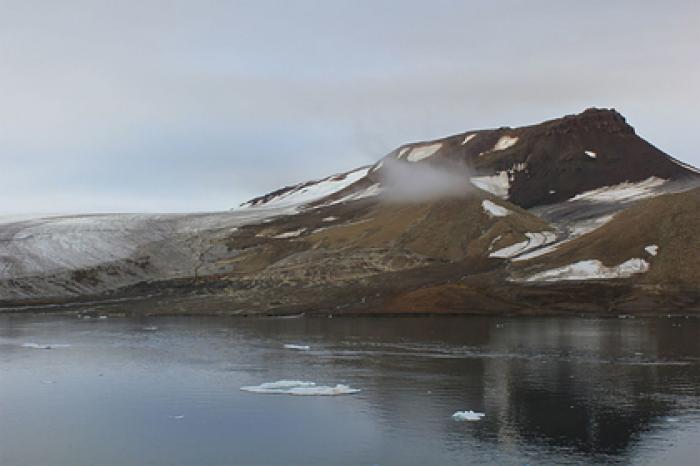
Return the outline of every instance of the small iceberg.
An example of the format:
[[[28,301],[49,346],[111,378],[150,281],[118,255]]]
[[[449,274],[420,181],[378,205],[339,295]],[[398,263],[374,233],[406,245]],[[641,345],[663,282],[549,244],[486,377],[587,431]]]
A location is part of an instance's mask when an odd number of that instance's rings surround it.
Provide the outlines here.
[[[306,345],[288,344],[284,344],[284,349],[289,349],[301,351],[308,351],[310,350],[310,346]]]
[[[51,349],[64,348],[70,347],[72,345],[66,344],[48,344],[28,343],[24,343],[21,347],[36,349],[43,349],[47,350]]]
[[[154,326],[145,326],[147,327],[142,327],[141,331],[152,332],[158,331],[158,327]]]
[[[169,418],[175,420],[179,420],[184,419],[185,416],[183,415],[170,415]]]
[[[328,396],[354,394],[361,391],[358,389],[354,389],[346,385],[338,384],[335,387],[318,385],[312,382],[285,380],[265,383],[255,386],[245,386],[240,388],[240,390],[253,393],[266,394],[283,394],[303,396],[310,396],[314,395],[321,396]]]
[[[482,420],[480,419],[486,415],[484,413],[480,413],[469,410],[470,411],[457,411],[452,415],[452,419],[459,421],[477,421]]]

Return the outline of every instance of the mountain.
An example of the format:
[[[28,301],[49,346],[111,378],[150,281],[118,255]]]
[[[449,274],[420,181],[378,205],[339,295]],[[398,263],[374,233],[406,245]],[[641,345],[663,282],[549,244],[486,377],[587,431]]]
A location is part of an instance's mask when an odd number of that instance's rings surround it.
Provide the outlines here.
[[[96,312],[207,313],[465,313],[488,312],[525,313],[572,312],[627,313],[699,312],[700,306],[700,173],[649,144],[615,110],[589,109],[581,113],[525,127],[476,130],[440,139],[402,145],[373,165],[288,187],[257,197],[228,212],[177,216],[99,216],[38,219],[0,224],[0,299],[5,309],[34,308],[53,309],[74,308],[76,301]]]

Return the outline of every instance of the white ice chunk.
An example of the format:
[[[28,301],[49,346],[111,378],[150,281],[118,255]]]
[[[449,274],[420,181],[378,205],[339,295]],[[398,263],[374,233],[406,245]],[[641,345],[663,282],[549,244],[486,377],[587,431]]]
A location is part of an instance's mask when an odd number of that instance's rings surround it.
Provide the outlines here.
[[[21,347],[36,349],[49,349],[66,348],[72,346],[69,344],[48,344],[28,343],[24,343]]]
[[[645,247],[645,251],[652,256],[656,256],[658,253],[658,245],[650,245]]]
[[[332,222],[338,219],[338,217],[334,216],[330,216],[322,219],[323,222]]]
[[[289,349],[301,351],[306,351],[310,350],[310,346],[306,345],[290,344],[284,344],[284,349]]]
[[[651,177],[643,181],[634,183],[626,182],[616,185],[603,187],[582,193],[568,200],[573,201],[583,200],[593,202],[610,202],[636,200],[655,196],[661,194],[663,194],[655,190],[668,181],[657,177]]]
[[[596,159],[597,155],[596,152],[588,150],[586,150],[585,153],[587,156],[593,159]]]
[[[482,420],[480,419],[486,415],[483,413],[475,412],[470,410],[468,411],[458,411],[453,414],[452,418],[457,421],[477,421]]]
[[[284,394],[302,396],[310,396],[314,395],[323,396],[344,395],[357,393],[361,390],[351,388],[347,385],[339,384],[333,387],[329,386],[320,386],[313,382],[298,381],[290,380],[279,380],[281,381],[264,383],[256,386],[244,386],[239,389],[253,393],[268,394]]]
[[[442,147],[441,143],[434,144],[416,147],[411,150],[406,159],[410,162],[417,162],[424,159],[428,158],[432,156]]]
[[[482,207],[487,214],[492,217],[503,217],[507,216],[511,211],[489,200],[482,200]]]
[[[465,145],[474,138],[476,137],[476,134],[472,133],[474,134],[471,134],[467,135],[461,143],[461,145]]]
[[[561,267],[541,272],[533,275],[526,279],[526,281],[549,281],[572,280],[606,279],[623,278],[628,278],[634,274],[643,273],[649,269],[649,265],[644,259],[634,258],[626,261],[616,266],[608,267],[604,265],[598,260],[585,260]]]

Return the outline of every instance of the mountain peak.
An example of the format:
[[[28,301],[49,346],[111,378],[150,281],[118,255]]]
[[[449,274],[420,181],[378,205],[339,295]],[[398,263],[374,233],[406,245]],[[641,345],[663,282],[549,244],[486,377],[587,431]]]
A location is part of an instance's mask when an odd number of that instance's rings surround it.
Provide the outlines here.
[[[578,114],[568,115],[561,118],[541,123],[546,129],[546,135],[559,134],[568,134],[574,132],[603,132],[613,134],[635,134],[634,128],[627,123],[625,117],[613,108],[609,109],[591,107]]]

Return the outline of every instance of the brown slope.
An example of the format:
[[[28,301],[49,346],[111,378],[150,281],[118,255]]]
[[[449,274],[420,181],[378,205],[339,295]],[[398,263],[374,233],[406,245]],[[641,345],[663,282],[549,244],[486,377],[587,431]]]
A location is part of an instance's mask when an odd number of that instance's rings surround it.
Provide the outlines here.
[[[618,214],[606,225],[569,243],[563,245],[554,252],[526,262],[514,263],[513,267],[521,275],[569,264],[583,260],[596,259],[608,266],[614,266],[632,258],[642,258],[651,264],[648,272],[636,276],[632,279],[640,283],[666,286],[670,285],[700,289],[700,187],[690,191],[665,195],[642,201]],[[652,244],[658,246],[658,254],[654,257],[644,249]]]

